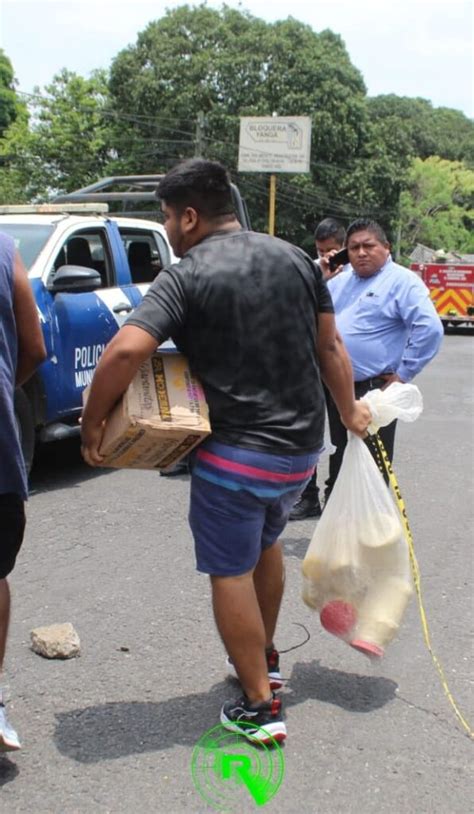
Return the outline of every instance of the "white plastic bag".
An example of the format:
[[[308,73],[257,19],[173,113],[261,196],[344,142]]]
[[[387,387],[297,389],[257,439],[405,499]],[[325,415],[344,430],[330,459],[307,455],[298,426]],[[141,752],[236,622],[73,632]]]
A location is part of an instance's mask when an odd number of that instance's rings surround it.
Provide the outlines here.
[[[379,389],[367,392],[362,400],[368,403],[372,416],[372,421],[369,427],[369,433],[373,434],[381,427],[387,425],[397,418],[405,422],[413,422],[418,418],[423,409],[423,402],[421,393],[416,385],[394,382],[383,390]]]
[[[352,646],[371,657],[383,656],[385,647],[395,635],[412,592],[408,551],[398,510],[379,470],[364,442],[350,433],[340,472],[322,516],[317,526],[303,562],[303,598],[306,604],[320,612],[321,622],[325,629],[348,642]],[[422,411],[421,394],[416,386],[394,383],[383,391],[372,391],[365,396],[372,412],[372,432],[398,418],[407,421],[414,421]]]

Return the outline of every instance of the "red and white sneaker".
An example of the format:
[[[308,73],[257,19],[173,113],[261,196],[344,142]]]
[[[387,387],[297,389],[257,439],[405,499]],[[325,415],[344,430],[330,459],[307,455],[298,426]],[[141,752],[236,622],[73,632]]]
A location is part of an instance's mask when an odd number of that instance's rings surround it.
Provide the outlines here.
[[[272,694],[272,698],[265,702],[257,704],[250,704],[248,698],[244,695],[235,701],[227,701],[221,709],[220,720],[221,724],[228,730],[244,736],[251,742],[270,745],[284,741],[287,735],[287,731],[282,715],[282,705],[281,698]]]
[[[270,688],[273,691],[281,689],[283,685],[283,680],[280,672],[279,663],[279,652],[274,648],[266,649],[266,654],[268,669],[268,673]],[[238,675],[234,665],[230,658],[227,656],[226,663],[226,667],[228,675],[238,680]]]

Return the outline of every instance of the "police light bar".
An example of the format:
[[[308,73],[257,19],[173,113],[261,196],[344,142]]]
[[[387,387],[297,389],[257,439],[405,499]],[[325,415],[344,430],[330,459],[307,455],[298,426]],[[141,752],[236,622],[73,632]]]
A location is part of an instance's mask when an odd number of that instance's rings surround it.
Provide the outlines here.
[[[109,208],[107,203],[74,203],[54,204],[44,203],[46,204],[10,205],[0,205],[0,214],[92,214],[103,214],[108,213]]]

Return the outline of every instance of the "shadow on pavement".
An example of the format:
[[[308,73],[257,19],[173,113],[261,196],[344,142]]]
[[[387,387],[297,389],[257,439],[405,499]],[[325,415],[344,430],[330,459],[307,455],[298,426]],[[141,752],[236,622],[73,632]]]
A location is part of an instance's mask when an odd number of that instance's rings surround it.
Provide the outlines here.
[[[60,753],[82,763],[96,763],[103,760],[117,759],[128,755],[167,749],[176,744],[194,746],[198,740],[207,730],[218,722],[218,712],[224,700],[229,697],[229,682],[220,682],[207,692],[173,698],[159,702],[115,702],[73,710],[56,715],[57,722],[54,739]]]
[[[54,740],[60,753],[81,763],[94,763],[121,758],[133,754],[163,750],[176,745],[194,746],[202,735],[218,721],[218,711],[224,700],[233,695],[228,681],[214,685],[208,692],[172,698],[159,702],[113,702],[57,714]],[[299,663],[295,665],[285,698],[285,707],[292,707],[312,698],[335,705],[352,712],[369,712],[379,708],[395,698],[396,683],[383,677],[360,676],[326,668],[315,661],[309,664]]]
[[[398,685],[393,681],[384,677],[361,675],[353,673],[348,673],[322,666],[318,660],[308,663],[295,663],[287,686],[291,693],[285,695],[285,706],[290,707],[309,699],[315,699],[325,703],[329,703],[351,712],[366,713],[382,707],[389,702],[396,699],[396,692]]]
[[[14,781],[19,774],[19,770],[15,763],[13,763],[6,757],[0,755],[0,786],[2,786],[9,782]]]
[[[41,445],[36,452],[34,463],[30,477],[30,495],[47,491],[69,488],[90,479],[115,471],[110,469],[94,468],[87,465],[82,458],[80,450],[80,439],[78,437]]]

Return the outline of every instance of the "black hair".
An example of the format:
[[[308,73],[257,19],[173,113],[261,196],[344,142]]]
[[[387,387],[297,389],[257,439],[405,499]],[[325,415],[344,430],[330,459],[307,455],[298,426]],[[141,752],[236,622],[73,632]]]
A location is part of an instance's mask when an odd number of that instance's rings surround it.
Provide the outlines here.
[[[224,166],[218,162],[198,158],[184,160],[172,168],[161,180],[157,188],[156,195],[166,204],[181,210],[189,206],[193,208],[201,215],[207,218],[212,219],[234,214],[234,209],[232,201],[230,176]]]
[[[389,242],[383,228],[375,221],[369,218],[358,218],[349,225],[347,232],[346,243],[352,234],[362,231],[368,231],[374,235],[381,243],[387,244]]]
[[[336,219],[329,217],[321,221],[316,228],[314,235],[315,241],[323,241],[333,237],[342,247],[344,244],[346,236],[346,231],[344,226]]]

